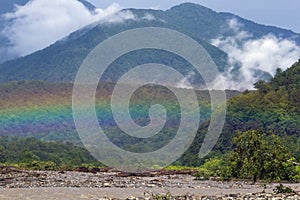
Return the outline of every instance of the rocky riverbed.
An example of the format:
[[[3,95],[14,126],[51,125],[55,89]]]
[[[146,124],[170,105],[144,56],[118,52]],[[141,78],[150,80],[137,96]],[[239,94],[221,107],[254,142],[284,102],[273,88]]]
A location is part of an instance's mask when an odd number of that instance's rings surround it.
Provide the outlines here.
[[[290,187],[296,192],[289,194],[274,194],[273,190],[277,184],[268,185],[265,193],[262,193],[263,189],[260,184],[251,184],[251,182],[233,181],[229,182],[215,181],[196,181],[192,175],[193,171],[181,171],[177,172],[167,171],[162,171],[140,174],[133,174],[118,172],[111,170],[97,170],[85,172],[73,172],[67,171],[63,172],[47,171],[25,171],[12,168],[0,168],[0,199],[70,199],[74,200],[79,199],[160,199],[164,197],[168,199],[250,199],[300,199],[300,184],[284,184]]]

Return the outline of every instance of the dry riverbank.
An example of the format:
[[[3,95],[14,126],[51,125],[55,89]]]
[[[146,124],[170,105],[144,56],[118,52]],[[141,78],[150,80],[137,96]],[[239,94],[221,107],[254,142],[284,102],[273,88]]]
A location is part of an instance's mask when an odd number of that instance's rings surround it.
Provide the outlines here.
[[[159,172],[136,175],[110,171],[89,173],[79,172],[25,171],[13,169],[5,169],[0,174],[0,199],[6,200],[13,199],[26,199],[30,200],[47,199],[70,199],[74,200],[79,199],[125,199],[129,198],[134,199],[154,199],[159,197],[159,195],[171,194],[173,199],[267,199],[300,199],[300,184],[285,184],[293,189],[297,193],[293,194],[277,195],[273,194],[273,190],[277,184],[268,185],[265,193],[261,193],[263,189],[260,184],[254,184],[239,181],[233,182],[211,181],[197,181],[190,175],[193,171],[171,172]]]

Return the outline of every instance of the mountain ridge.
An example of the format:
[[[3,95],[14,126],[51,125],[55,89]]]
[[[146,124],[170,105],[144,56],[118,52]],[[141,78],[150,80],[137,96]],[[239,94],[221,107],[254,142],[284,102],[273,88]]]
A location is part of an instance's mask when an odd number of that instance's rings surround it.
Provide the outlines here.
[[[261,130],[266,133],[272,132],[279,136],[282,144],[286,146],[295,158],[298,160],[300,159],[300,79],[300,58],[299,61],[294,64],[284,71],[278,70],[276,75],[268,82],[260,81],[255,84],[257,89],[256,91],[244,91],[242,94],[235,96],[228,100],[226,119],[222,133],[214,149],[208,157],[221,156],[225,154],[232,149],[232,140],[238,131],[244,132],[250,130]],[[210,123],[209,119],[200,126],[194,142],[189,149],[181,159],[180,162],[185,164],[188,163],[191,165],[199,165],[200,161],[198,155],[198,150],[200,149]]]
[[[252,38],[258,38],[270,34],[280,38],[291,39],[296,39],[297,44],[300,45],[300,35],[291,31],[271,26],[261,25],[245,19],[233,14],[221,12],[216,12],[210,9],[200,5],[191,3],[184,3],[164,11],[160,10],[146,9],[125,9],[120,12],[130,11],[137,18],[126,20],[122,23],[108,24],[94,24],[72,33],[68,36],[44,49],[24,57],[4,63],[0,65],[0,82],[4,82],[18,80],[40,80],[54,82],[73,82],[78,69],[87,54],[99,43],[111,36],[129,29],[143,27],[157,27],[170,28],[186,34],[196,40],[206,48],[216,63],[220,71],[223,72],[230,67],[228,61],[228,55],[223,51],[216,47],[211,45],[211,40],[221,36],[229,37],[235,34],[228,26],[228,21],[235,18],[242,24],[242,29],[248,31]],[[120,67],[125,63],[138,64],[133,58],[123,59],[123,63],[117,63]],[[153,59],[153,57],[158,57],[158,53],[154,54],[148,61],[164,61],[162,60]],[[171,57],[169,61],[163,64],[170,64],[175,58]],[[183,64],[178,64],[176,60],[176,64],[182,68]]]

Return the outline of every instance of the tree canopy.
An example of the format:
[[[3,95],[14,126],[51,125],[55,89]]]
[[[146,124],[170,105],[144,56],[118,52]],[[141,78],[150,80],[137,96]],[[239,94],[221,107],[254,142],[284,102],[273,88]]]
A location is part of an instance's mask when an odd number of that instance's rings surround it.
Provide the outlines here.
[[[273,133],[265,133],[260,130],[251,130],[244,132],[238,132],[237,136],[234,139],[234,149],[231,154],[231,160],[232,176],[239,178],[247,178],[251,177],[255,183],[258,179],[271,181],[276,180],[295,180],[297,175],[295,166],[291,163],[287,161],[292,159],[290,154],[287,149],[280,142],[280,138]]]

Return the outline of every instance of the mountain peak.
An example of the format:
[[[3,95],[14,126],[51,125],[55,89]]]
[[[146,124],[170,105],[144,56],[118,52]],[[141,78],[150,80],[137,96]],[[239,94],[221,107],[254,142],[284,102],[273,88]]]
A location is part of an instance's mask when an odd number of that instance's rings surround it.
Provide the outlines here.
[[[202,11],[211,12],[215,12],[215,11],[211,9],[206,7],[199,4],[187,2],[185,3],[183,3],[179,5],[173,7],[169,10],[193,10]]]
[[[251,61],[251,73],[255,79],[260,77],[266,73],[270,73],[271,68],[280,66],[282,67],[287,66],[280,63],[288,62],[296,56],[298,60],[300,41],[300,34],[295,34],[287,30],[261,25],[239,17],[232,14],[219,13],[200,5],[192,3],[184,3],[165,11],[146,9],[125,9],[134,16],[134,20],[126,20],[121,23],[113,24],[108,23],[102,24],[90,25],[75,32],[45,49],[22,58],[1,64],[0,67],[0,82],[5,82],[13,80],[42,80],[54,82],[72,82],[82,62],[88,54],[99,43],[114,35],[127,30],[144,27],[156,27],[173,29],[187,35],[200,43],[208,52],[218,67],[222,72],[227,72],[231,65],[235,69],[232,72],[236,82],[244,87],[252,88],[254,82],[244,83],[242,79],[238,80],[241,70],[238,68],[242,65],[241,58],[233,55],[231,50],[240,52],[241,50],[245,58],[249,53],[246,43],[261,45],[270,40],[279,50],[270,52],[271,57],[280,55],[283,59],[272,61],[269,67],[264,70],[265,62],[270,58],[262,59],[259,58],[256,62]],[[151,62],[168,64],[167,62],[176,67],[189,71],[185,64],[175,63],[172,57],[167,61],[161,52],[151,52],[149,58]],[[139,54],[135,56],[125,58],[117,61],[115,67],[121,66],[125,70],[124,66],[128,67],[135,66],[137,62],[143,63],[147,61]],[[232,28],[230,23],[232,19],[236,19],[238,23],[236,26],[241,28],[236,31]],[[288,57],[281,47],[283,43],[290,49]],[[215,43],[218,47],[210,45],[213,41],[218,39],[220,45]],[[246,34],[245,38],[239,39],[239,32]],[[228,42],[227,38],[234,38],[233,44]],[[229,56],[234,57],[234,62],[230,63]],[[259,47],[259,51],[267,51],[262,48]],[[257,48],[251,48],[257,52]],[[228,48],[223,48],[226,44]],[[248,64],[245,69],[249,69]],[[228,87],[233,88],[236,86],[229,86]],[[199,81],[196,78],[192,80]],[[79,0],[82,2],[87,0]],[[287,44],[283,42],[289,41]],[[141,58],[140,62],[137,58]],[[113,70],[111,74],[115,74]]]
[[[88,9],[91,11],[95,10],[96,8],[94,5],[89,2],[85,0],[77,0],[80,2]]]

